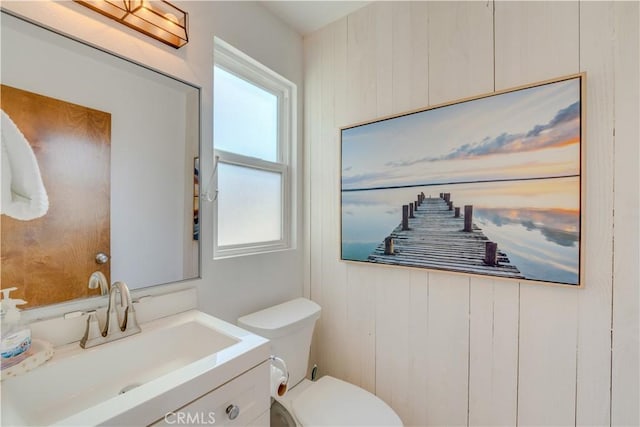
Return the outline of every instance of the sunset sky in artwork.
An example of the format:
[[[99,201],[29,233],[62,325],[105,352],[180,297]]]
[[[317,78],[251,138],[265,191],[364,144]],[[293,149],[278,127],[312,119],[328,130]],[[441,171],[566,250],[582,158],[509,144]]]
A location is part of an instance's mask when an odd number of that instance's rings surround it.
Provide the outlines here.
[[[580,172],[580,79],[572,79],[474,100],[343,130],[342,137],[342,190],[411,185],[426,185],[447,182],[468,182],[502,180],[516,180],[545,177],[577,176]]]

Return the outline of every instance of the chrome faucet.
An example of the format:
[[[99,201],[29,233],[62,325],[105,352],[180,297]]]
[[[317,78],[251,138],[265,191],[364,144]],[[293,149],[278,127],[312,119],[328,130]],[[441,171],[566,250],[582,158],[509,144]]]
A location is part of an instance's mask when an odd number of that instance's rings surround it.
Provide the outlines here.
[[[96,271],[91,274],[89,279],[88,288],[91,289],[96,289],[99,287],[102,296],[109,294],[110,287],[105,275],[101,271]]]
[[[80,342],[81,348],[88,348],[129,336],[140,332],[141,330],[137,322],[134,306],[127,285],[123,282],[115,282],[111,287],[109,293],[109,302],[106,315],[106,322],[101,332],[99,322],[95,310],[88,313],[87,326],[83,337]],[[116,302],[116,294],[120,293],[120,307],[123,313],[120,317]]]

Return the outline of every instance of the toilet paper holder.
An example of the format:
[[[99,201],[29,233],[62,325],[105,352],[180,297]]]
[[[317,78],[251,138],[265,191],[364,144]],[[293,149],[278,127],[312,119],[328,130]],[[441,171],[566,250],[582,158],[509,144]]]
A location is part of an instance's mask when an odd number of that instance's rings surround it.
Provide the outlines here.
[[[289,372],[285,361],[281,358],[274,355],[272,355],[268,358],[270,359],[272,363],[275,362],[280,365],[280,366],[282,370],[286,375],[286,381],[288,385],[289,379]]]

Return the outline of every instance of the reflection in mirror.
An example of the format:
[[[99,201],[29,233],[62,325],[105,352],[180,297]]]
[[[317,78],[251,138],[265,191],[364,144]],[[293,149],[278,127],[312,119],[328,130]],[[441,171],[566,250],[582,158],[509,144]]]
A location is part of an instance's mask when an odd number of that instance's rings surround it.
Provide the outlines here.
[[[27,308],[104,294],[109,282],[124,281],[133,289],[195,278],[199,273],[199,247],[197,221],[197,169],[199,154],[199,89],[190,85],[37,26],[2,11],[1,17],[1,104],[4,122],[13,123],[22,139],[11,138],[2,126],[2,157],[1,274],[2,288],[18,286],[15,297],[28,300]]]

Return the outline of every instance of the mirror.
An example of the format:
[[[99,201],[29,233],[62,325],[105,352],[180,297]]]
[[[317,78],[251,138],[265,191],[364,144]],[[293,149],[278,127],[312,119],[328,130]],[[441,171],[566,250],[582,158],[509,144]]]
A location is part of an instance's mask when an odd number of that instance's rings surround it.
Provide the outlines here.
[[[1,262],[2,288],[19,287],[11,296],[28,301],[27,308],[101,295],[99,281],[89,280],[104,274],[108,282],[123,281],[132,289],[170,283],[198,277],[200,252],[198,221],[198,188],[197,177],[200,131],[200,90],[196,87],[43,28],[3,11],[1,15],[1,57],[2,109],[16,126],[32,150],[48,202],[45,215],[27,219],[10,216],[5,196],[13,194],[15,202],[20,197],[13,193],[4,192],[1,220]],[[23,160],[10,157],[11,149],[25,149],[19,142],[9,142],[3,133],[3,191],[7,183],[37,177]]]

